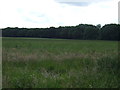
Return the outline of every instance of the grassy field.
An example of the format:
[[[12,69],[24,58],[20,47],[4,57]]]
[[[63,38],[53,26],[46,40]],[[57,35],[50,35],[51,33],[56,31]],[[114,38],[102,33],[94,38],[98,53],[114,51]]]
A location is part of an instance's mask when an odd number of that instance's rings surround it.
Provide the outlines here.
[[[2,60],[3,58],[2,64],[3,76],[2,74],[3,83],[2,81],[3,87],[4,88],[120,88],[120,74],[119,70],[120,66],[120,61],[118,58],[118,42],[116,41],[109,41],[81,40],[49,39],[27,38],[3,38],[2,47],[3,52],[2,53]]]

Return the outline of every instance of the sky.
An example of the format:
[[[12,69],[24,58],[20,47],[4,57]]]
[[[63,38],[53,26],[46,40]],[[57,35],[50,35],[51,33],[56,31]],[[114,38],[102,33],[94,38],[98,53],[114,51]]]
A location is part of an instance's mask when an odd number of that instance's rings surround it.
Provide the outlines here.
[[[118,23],[118,1],[120,0],[0,0],[0,28],[13,27],[18,27],[23,28],[21,27],[28,28],[44,28],[48,27],[71,26],[75,26],[81,24],[91,24],[95,25],[99,24],[103,25],[113,23]]]
[[[120,25],[120,2],[119,0],[118,9],[118,22]]]

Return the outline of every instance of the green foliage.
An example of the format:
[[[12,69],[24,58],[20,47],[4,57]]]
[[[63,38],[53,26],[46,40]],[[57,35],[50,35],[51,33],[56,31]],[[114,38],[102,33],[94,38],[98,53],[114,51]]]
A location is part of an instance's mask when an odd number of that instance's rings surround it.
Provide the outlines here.
[[[104,40],[120,40],[119,38],[120,26],[120,25],[113,24],[110,24],[103,26],[101,30],[101,39]]]

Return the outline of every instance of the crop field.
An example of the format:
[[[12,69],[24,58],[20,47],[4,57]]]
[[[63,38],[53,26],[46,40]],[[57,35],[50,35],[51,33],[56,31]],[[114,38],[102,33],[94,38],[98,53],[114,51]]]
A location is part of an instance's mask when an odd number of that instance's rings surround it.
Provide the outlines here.
[[[6,37],[8,38],[2,38],[2,87],[5,88],[120,88],[120,71],[119,73],[120,65],[120,61],[118,58],[118,42],[116,41],[112,41],[90,40],[73,40],[61,39],[29,38],[10,38]]]

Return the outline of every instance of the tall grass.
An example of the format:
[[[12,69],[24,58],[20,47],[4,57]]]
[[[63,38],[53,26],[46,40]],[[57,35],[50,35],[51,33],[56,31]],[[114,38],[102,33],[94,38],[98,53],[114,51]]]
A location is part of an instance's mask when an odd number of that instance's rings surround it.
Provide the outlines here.
[[[120,86],[119,81],[120,83],[120,74],[119,70],[120,66],[120,61],[118,58],[118,42],[113,41],[93,41],[85,40],[87,41],[81,40],[73,40],[51,39],[39,39],[17,38],[3,38],[3,56],[2,54],[3,62],[3,88],[119,88]]]

